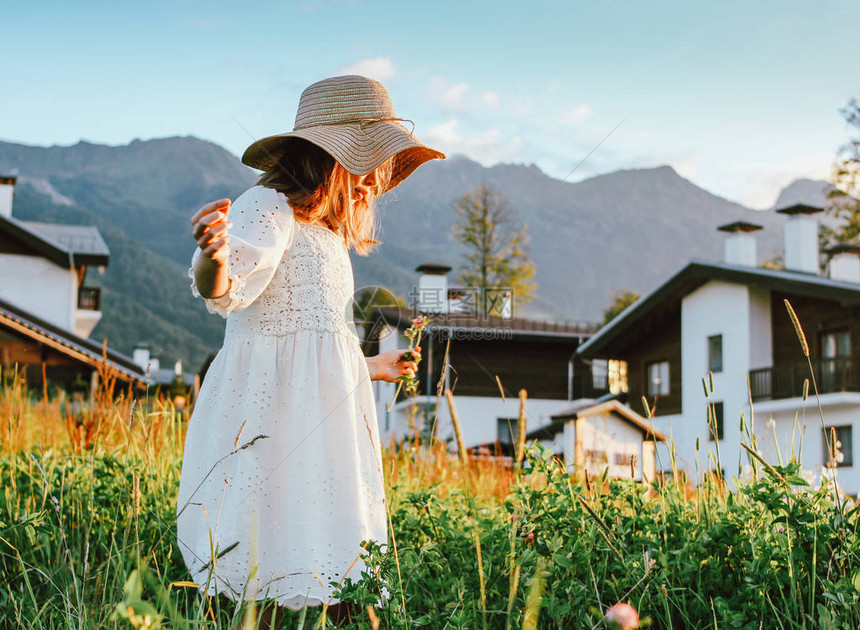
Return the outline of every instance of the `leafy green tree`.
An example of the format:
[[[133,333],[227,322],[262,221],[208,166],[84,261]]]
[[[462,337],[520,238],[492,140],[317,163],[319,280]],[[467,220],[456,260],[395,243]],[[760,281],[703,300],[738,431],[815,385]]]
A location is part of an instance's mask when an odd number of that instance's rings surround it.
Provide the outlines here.
[[[453,233],[459,242],[467,246],[466,267],[459,275],[458,281],[467,287],[482,289],[478,297],[478,305],[482,312],[484,308],[484,289],[513,289],[513,301],[518,305],[526,304],[534,298],[536,285],[532,280],[535,273],[535,265],[528,257],[526,247],[529,241],[525,223],[517,226],[504,197],[490,185],[484,184],[463,195],[454,205],[459,220],[454,224]]]
[[[843,243],[860,243],[860,101],[853,97],[846,107],[839,110],[850,126],[854,128],[857,135],[839,148],[832,170],[831,181],[833,188],[828,195],[826,212],[840,221],[835,228],[821,226],[821,240],[825,247]]]
[[[622,312],[628,307],[640,299],[641,295],[633,290],[617,290],[613,291],[611,304],[603,310],[603,320],[602,325],[606,325]]]

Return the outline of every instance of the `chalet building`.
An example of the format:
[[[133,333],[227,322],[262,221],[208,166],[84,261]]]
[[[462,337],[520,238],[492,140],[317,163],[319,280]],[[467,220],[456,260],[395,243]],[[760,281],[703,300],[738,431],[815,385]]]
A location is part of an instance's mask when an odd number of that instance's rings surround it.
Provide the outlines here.
[[[788,457],[793,445],[805,470],[819,474],[834,456],[838,481],[850,494],[860,491],[860,461],[855,460],[860,430],[860,260],[857,247],[843,247],[835,249],[826,275],[820,273],[817,208],[798,204],[778,211],[785,216],[785,270],[756,267],[755,231],[761,227],[741,221],[720,227],[726,234],[724,263],[691,262],[649,294],[635,303],[577,349],[580,359],[612,359],[626,363],[629,399],[638,410],[644,397],[653,411],[655,427],[673,439],[678,465],[692,478],[697,470],[716,469],[710,454],[719,451],[721,471],[730,479],[748,460],[739,443],[749,441],[741,430],[741,415],[755,434],[759,450],[772,462]],[[812,384],[807,401],[803,399],[804,381],[811,378],[810,369],[784,301],[789,300],[804,330],[827,431],[823,431]],[[667,448],[660,446],[657,454],[658,466],[666,473],[670,468]],[[829,453],[824,437],[834,432],[839,452]],[[709,389],[706,399],[703,378]]]
[[[599,400],[582,399],[575,402],[563,411],[551,416],[551,424],[526,434],[527,443],[535,439],[558,455],[568,468],[575,468],[587,471],[592,477],[601,476],[605,470],[613,478],[632,478],[638,481],[652,482],[656,477],[656,443],[666,441],[666,435],[653,427],[653,422],[645,418],[617,399]]]
[[[87,338],[101,318],[100,289],[85,284],[88,270],[93,267],[106,267],[109,261],[109,251],[96,227],[22,221],[11,216],[16,176],[0,176],[0,364],[5,372],[17,365],[26,372],[28,384],[40,385],[44,374],[50,381],[68,388],[73,382],[81,380],[91,381],[103,359],[102,345]],[[128,357],[107,348],[107,360],[121,382],[138,386],[144,383],[144,372]]]
[[[508,295],[498,301],[497,314],[485,315],[476,312],[468,290],[448,289],[446,275],[450,268],[443,265],[422,265],[416,270],[420,273],[415,306],[410,308],[378,307],[369,314],[363,348],[367,355],[408,347],[409,341],[403,333],[420,313],[429,318],[421,338],[422,360],[419,366],[417,398],[406,401],[401,393],[389,409],[398,385],[381,381],[374,382],[380,432],[384,439],[410,437],[414,431],[435,432],[437,439],[449,439],[453,434],[450,411],[444,393],[438,397],[439,383],[452,390],[466,448],[511,443],[510,425],[519,415],[519,389],[527,390],[527,430],[531,431],[553,423],[552,417],[570,406],[572,401],[584,397],[594,398],[609,391],[606,382],[595,385],[589,367],[576,358],[575,351],[596,329],[591,326],[536,321],[511,316],[514,306]],[[414,425],[409,415],[414,405],[419,409]],[[444,365],[448,347],[448,366]]]

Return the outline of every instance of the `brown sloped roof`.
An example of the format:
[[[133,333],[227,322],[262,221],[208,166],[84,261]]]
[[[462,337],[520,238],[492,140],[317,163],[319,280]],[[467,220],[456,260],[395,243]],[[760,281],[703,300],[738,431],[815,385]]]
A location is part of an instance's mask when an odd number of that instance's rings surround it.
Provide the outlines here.
[[[33,315],[3,300],[0,300],[0,327],[6,327],[91,366],[96,367],[104,362],[102,345],[92,340],[83,338]],[[108,365],[118,370],[122,380],[129,381],[140,387],[145,387],[145,374],[142,368],[133,362],[131,358],[107,347],[106,354]]]
[[[659,441],[667,441],[667,436],[655,428],[651,422],[626,405],[617,400],[609,400],[601,402],[596,400],[584,399],[576,401],[572,401],[570,409],[551,415],[552,423],[527,433],[527,439],[538,438],[553,435],[563,430],[564,424],[571,420],[605,414],[612,414],[637,427],[648,437],[652,436]]]
[[[108,266],[110,253],[97,228],[93,226],[67,225],[63,224],[21,221],[12,217],[0,217],[0,232],[6,233],[36,250],[40,254],[59,266],[66,268],[83,265]]]

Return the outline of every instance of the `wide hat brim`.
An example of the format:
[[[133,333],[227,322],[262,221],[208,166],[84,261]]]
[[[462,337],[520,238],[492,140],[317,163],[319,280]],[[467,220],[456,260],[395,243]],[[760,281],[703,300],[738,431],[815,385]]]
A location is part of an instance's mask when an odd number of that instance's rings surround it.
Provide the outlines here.
[[[444,159],[446,154],[422,144],[402,125],[393,121],[376,121],[318,125],[260,139],[249,146],[242,156],[242,163],[265,172],[275,165],[290,149],[291,139],[299,138],[311,142],[327,152],[350,173],[361,176],[369,173],[393,157],[392,174],[388,187],[383,192],[390,190],[402,182],[422,164],[432,159]]]

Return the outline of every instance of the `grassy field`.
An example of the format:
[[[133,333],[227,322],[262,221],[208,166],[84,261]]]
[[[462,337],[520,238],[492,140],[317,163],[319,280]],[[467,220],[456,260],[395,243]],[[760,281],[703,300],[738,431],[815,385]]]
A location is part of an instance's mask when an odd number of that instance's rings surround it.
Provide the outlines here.
[[[657,628],[860,628],[860,517],[853,502],[835,498],[832,484],[808,488],[795,461],[779,467],[749,456],[752,473],[731,492],[716,480],[694,488],[674,483],[647,485],[630,480],[587,479],[567,474],[550,453],[535,445],[527,450],[524,469],[506,467],[491,461],[460,461],[443,445],[389,444],[384,455],[393,538],[385,549],[369,545],[366,561],[372,570],[339,585],[340,598],[358,603],[364,614],[354,628],[604,628],[607,607],[627,601],[641,614],[642,625]],[[0,573],[0,623],[9,628],[252,628],[257,612],[252,605],[237,606],[223,597],[204,597],[189,580],[175,541],[175,507],[185,423],[169,403],[115,399],[104,391],[83,421],[70,420],[62,403],[31,392],[7,371],[0,393]],[[332,627],[322,607],[287,615],[280,628]],[[391,595],[382,608],[367,610],[384,586]]]

